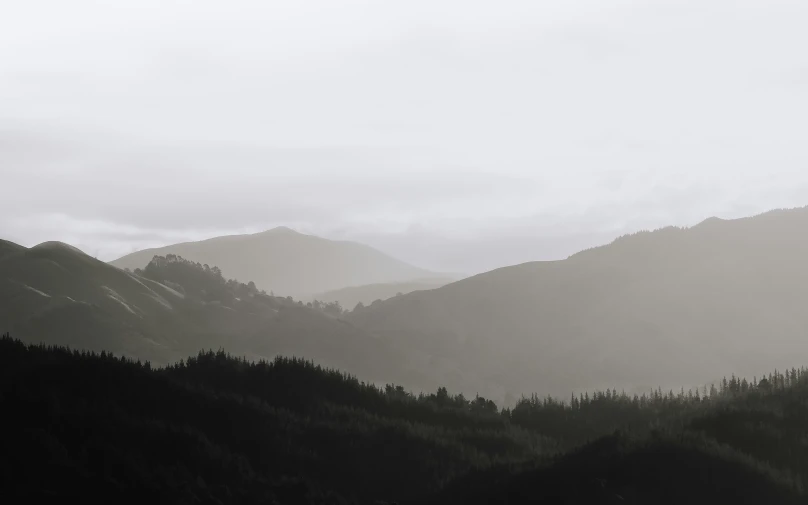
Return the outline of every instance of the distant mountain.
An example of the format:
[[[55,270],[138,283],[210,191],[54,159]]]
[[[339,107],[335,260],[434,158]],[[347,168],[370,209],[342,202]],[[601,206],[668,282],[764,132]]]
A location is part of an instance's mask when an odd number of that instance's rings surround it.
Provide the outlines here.
[[[770,212],[756,217],[728,221],[713,218],[687,229],[673,227],[621,237],[610,244],[573,255],[566,260],[528,263],[484,273],[434,290],[413,292],[352,313],[347,318],[354,324],[390,341],[404,342],[445,361],[442,366],[464,372],[473,371],[488,388],[484,394],[496,397],[533,390],[566,396],[569,392],[604,387],[631,388],[675,387],[715,380],[730,372],[752,376],[764,370],[808,362],[808,208]]]
[[[368,246],[353,242],[329,240],[299,233],[283,226],[262,233],[219,237],[201,241],[176,244],[160,248],[143,250],[130,254],[111,262],[115,267],[132,269],[145,267],[154,256],[177,255],[199,263],[218,266],[225,277],[245,281],[252,280],[261,289],[295,297],[304,297],[346,287],[378,283],[402,282],[438,276],[433,273],[402,262]]]
[[[425,359],[412,350],[398,348],[397,344],[375,338],[342,320],[304,306],[290,297],[284,298],[262,294],[252,283],[246,284],[224,279],[218,268],[207,268],[175,256],[155,258],[143,271],[128,272],[97,260],[66,244],[51,241],[29,249],[4,241],[0,246],[0,329],[26,341],[69,346],[76,349],[105,350],[152,361],[157,364],[173,361],[203,349],[226,347],[235,353],[252,359],[271,358],[278,354],[304,356],[327,365],[358,370],[371,381],[406,383],[409,387],[430,388],[441,380],[423,364]]]
[[[450,283],[455,279],[447,278],[435,278],[396,283],[383,283],[360,286],[348,287],[315,295],[311,298],[327,303],[338,302],[347,310],[353,310],[360,302],[364,305],[369,305],[377,300],[385,300],[401,294],[406,294],[414,291],[435,289]]]

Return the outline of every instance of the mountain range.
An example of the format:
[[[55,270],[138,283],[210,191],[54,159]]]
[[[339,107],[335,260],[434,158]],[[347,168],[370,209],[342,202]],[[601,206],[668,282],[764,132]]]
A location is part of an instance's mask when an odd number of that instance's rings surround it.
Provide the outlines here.
[[[288,296],[305,297],[338,289],[369,284],[409,282],[416,280],[443,276],[405,263],[368,246],[354,242],[330,240],[300,233],[285,227],[279,227],[261,233],[218,237],[200,241],[181,243],[159,248],[137,251],[111,262],[115,267],[131,269],[144,268],[154,256],[177,255],[192,261],[219,267],[225,277],[245,281],[252,281],[261,289]]]
[[[371,380],[405,383],[420,387],[431,387],[437,378],[426,379],[418,370],[434,373],[413,361],[418,355],[416,351],[374,337],[342,320],[287,297],[272,296],[260,292],[255,286],[224,279],[220,271],[172,255],[154,258],[145,269],[129,272],[97,260],[66,244],[53,241],[28,248],[4,241],[0,246],[0,327],[25,341],[98,351],[105,350],[150,361],[157,365],[180,359],[201,349],[226,347],[233,352],[251,359],[270,359],[278,354],[300,356],[332,366],[358,370]]]
[[[536,391],[561,397],[576,392],[614,387],[632,392],[659,387],[675,389],[715,382],[730,372],[750,377],[769,370],[808,363],[805,339],[808,326],[808,208],[775,211],[740,220],[709,219],[691,228],[670,227],[621,237],[610,244],[580,252],[564,260],[527,263],[498,269],[439,287],[403,294],[343,313],[326,313],[299,300],[261,293],[258,284],[228,280],[224,270],[169,254],[155,258],[133,273],[96,260],[67,245],[49,242],[29,249],[6,241],[0,244],[0,328],[26,340],[113,351],[165,363],[204,348],[223,348],[255,359],[290,353],[353,371],[377,383],[395,382],[426,391],[442,385],[469,395],[477,393],[509,405],[524,393]],[[281,230],[242,239],[247,243],[278,235],[290,237],[291,242],[321,240]]]
[[[351,323],[390,341],[400,341],[445,360],[459,370],[475,370],[483,382],[500,386],[500,392],[523,392],[526,387],[559,395],[605,387],[649,389],[658,386],[676,388],[719,379],[730,372],[752,376],[772,367],[797,366],[808,361],[808,208],[774,211],[745,219],[727,220],[712,218],[690,228],[671,227],[622,237],[607,245],[587,250],[560,261],[533,262],[487,272],[433,290],[410,293],[347,315]]]

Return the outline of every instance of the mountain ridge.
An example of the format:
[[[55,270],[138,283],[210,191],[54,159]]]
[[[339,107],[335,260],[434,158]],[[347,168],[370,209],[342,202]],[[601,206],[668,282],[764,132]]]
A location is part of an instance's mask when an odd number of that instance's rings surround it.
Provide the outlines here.
[[[155,256],[175,254],[200,263],[218,266],[228,278],[254,281],[261,289],[295,297],[309,297],[316,294],[346,287],[377,283],[402,282],[441,275],[408,264],[365,244],[349,241],[332,240],[301,233],[286,227],[277,227],[260,233],[214,237],[199,241],[184,242],[157,248],[152,248],[134,252],[110,262],[114,266],[131,269],[142,268]]]
[[[458,379],[447,379],[445,370],[430,366],[430,357],[417,350],[376,338],[329,311],[307,306],[291,297],[274,296],[261,291],[251,282],[247,284],[223,277],[221,270],[189,261],[177,256],[155,257],[143,270],[126,271],[91,257],[69,245],[51,242],[30,248],[9,245],[15,252],[0,257],[0,329],[14,333],[25,341],[99,351],[103,349],[163,365],[202,349],[226,347],[251,359],[269,359],[278,354],[304,356],[331,366],[357,370],[370,379],[380,383],[396,382],[427,391],[440,383],[455,384]]]
[[[727,372],[751,376],[763,370],[808,362],[801,340],[808,323],[803,307],[808,304],[808,233],[808,212],[793,210],[740,220],[710,220],[689,228],[670,227],[630,235],[563,260],[525,263],[494,270],[434,289],[409,293],[332,317],[291,299],[267,296],[250,315],[249,303],[182,300],[178,280],[159,268],[156,275],[129,273],[94,259],[72,247],[46,243],[29,249],[10,243],[0,244],[0,288],[0,326],[33,339],[52,334],[72,318],[86,327],[70,336],[69,344],[99,349],[112,342],[115,351],[152,359],[171,350],[168,360],[200,348],[227,346],[250,355],[267,356],[284,350],[312,354],[330,365],[356,369],[366,375],[426,388],[442,384],[468,394],[478,393],[510,405],[525,391],[540,391],[557,396],[610,386],[641,392],[656,387],[707,384]],[[221,279],[222,289],[231,290],[230,300],[246,285]],[[195,270],[204,271],[210,267],[196,263]]]
[[[434,278],[430,279],[414,279],[408,282],[378,283],[359,286],[351,286],[314,295],[313,299],[323,302],[339,302],[346,310],[351,310],[359,304],[368,305],[379,300],[385,300],[397,296],[415,291],[434,289],[452,283],[456,279],[448,278]]]
[[[647,389],[655,386],[648,376],[664,387],[677,387],[696,376],[706,383],[716,378],[716,369],[752,376],[761,370],[808,361],[808,351],[799,344],[808,323],[804,308],[808,301],[808,211],[803,207],[735,220],[707,220],[691,228],[670,227],[623,236],[606,245],[586,250],[562,260],[530,262],[482,273],[430,291],[420,291],[396,297],[347,315],[350,322],[380,337],[404,341],[447,358],[460,369],[473,369],[516,396],[528,384],[542,384],[544,390],[560,396],[576,391],[612,386]]]

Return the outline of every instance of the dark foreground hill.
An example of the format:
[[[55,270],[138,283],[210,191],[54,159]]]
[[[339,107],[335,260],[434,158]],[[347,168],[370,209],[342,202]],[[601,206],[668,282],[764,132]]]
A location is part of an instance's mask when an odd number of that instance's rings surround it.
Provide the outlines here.
[[[636,439],[620,433],[605,437],[572,452],[541,468],[504,473],[501,468],[470,474],[433,499],[433,503],[493,504],[610,504],[619,505],[668,504],[700,504],[709,505],[718,503],[750,505],[768,503],[804,503],[805,499],[796,492],[788,481],[728,447],[722,446],[712,440],[690,434],[680,437],[654,435],[646,439]]]
[[[114,266],[131,269],[144,268],[154,256],[177,255],[198,263],[219,267],[225,277],[245,281],[252,280],[261,289],[301,298],[345,287],[381,283],[402,282],[434,277],[434,273],[412,266],[365,245],[353,242],[329,240],[296,232],[283,226],[257,234],[226,236],[195,242],[180,243],[160,248],[143,250],[127,255],[112,262]]]
[[[103,350],[164,364],[178,360],[203,348],[225,347],[233,353],[255,359],[270,359],[277,354],[304,356],[329,366],[352,370],[375,382],[397,381],[416,388],[434,389],[442,380],[441,371],[428,366],[427,357],[410,348],[376,338],[344,321],[289,298],[269,295],[257,289],[252,282],[246,284],[225,279],[217,267],[208,267],[174,256],[154,258],[144,270],[128,272],[97,260],[66,244],[51,242],[28,249],[5,241],[0,246],[0,327],[27,341],[99,351]]]
[[[732,378],[708,399],[695,394],[661,394],[637,398],[608,391],[565,404],[534,398],[524,400],[513,410],[500,411],[485,398],[466,399],[441,389],[434,394],[414,396],[393,385],[380,390],[341,373],[298,360],[282,359],[254,364],[211,351],[163,369],[109,355],[32,346],[5,337],[0,342],[0,406],[4,436],[0,440],[0,497],[7,503],[265,503],[288,504],[331,503],[472,503],[787,504],[804,503],[803,485],[808,474],[807,424],[808,384],[804,370],[795,370],[753,383]]]
[[[750,376],[776,367],[795,366],[808,362],[808,348],[805,344],[808,310],[808,208],[771,212],[750,218],[727,221],[713,218],[691,228],[670,228],[623,237],[608,245],[581,252],[565,260],[529,263],[495,270],[428,291],[417,291],[354,312],[347,318],[353,324],[390,341],[404,341],[445,361],[444,366],[474,371],[492,386],[484,393],[500,397],[509,391],[515,396],[540,383],[543,392],[566,396],[571,391],[608,387],[645,390],[659,385],[671,387],[709,383],[730,372]]]
[[[164,370],[102,354],[90,354],[34,347],[7,339],[0,341],[0,398],[4,436],[0,442],[0,474],[5,481],[0,494],[16,498],[12,503],[71,499],[78,503],[370,503],[379,499],[414,501],[437,491],[444,482],[475,467],[486,467],[498,461],[525,461],[552,443],[524,429],[509,426],[490,402],[480,399],[470,406],[442,393],[416,398],[395,387],[386,393],[335,371],[324,370],[302,361],[281,359],[254,365],[216,353],[206,353]]]

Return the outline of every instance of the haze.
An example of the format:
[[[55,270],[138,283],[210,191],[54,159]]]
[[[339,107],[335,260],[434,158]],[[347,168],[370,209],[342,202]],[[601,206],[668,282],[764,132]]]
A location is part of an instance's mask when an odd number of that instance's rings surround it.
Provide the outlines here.
[[[488,2],[166,1],[68,2],[30,0],[4,4],[0,18],[0,168],[4,189],[0,207],[0,226],[5,238],[29,246],[45,240],[64,240],[106,261],[148,247],[284,225],[327,238],[359,240],[422,268],[470,274],[528,260],[559,258],[629,231],[671,224],[691,225],[709,216],[738,217],[777,207],[803,205],[808,195],[808,121],[807,3],[796,1],[628,1]]]
[[[170,503],[312,505],[734,504],[805,505],[808,501],[808,3],[804,0],[403,0],[0,0],[0,408],[5,436],[0,441],[0,493],[8,503]]]

